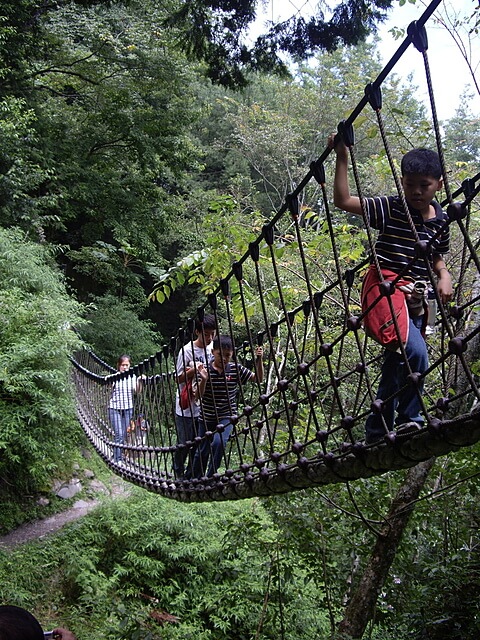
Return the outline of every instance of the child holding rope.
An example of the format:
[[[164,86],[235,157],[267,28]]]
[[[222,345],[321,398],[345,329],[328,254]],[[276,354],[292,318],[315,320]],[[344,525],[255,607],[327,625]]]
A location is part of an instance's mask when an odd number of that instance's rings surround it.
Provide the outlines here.
[[[193,477],[212,476],[218,469],[225,455],[226,445],[233,428],[232,416],[237,413],[237,395],[239,387],[249,381],[262,382],[264,373],[263,360],[263,347],[257,346],[255,350],[255,372],[235,362],[231,362],[234,352],[233,342],[229,336],[223,335],[215,338],[213,342],[213,358],[206,369],[201,371],[201,378],[199,384],[198,392],[201,399],[201,412],[199,420],[199,436],[204,436],[207,431],[213,432],[212,440],[204,439],[195,454],[193,465]]]
[[[334,183],[334,203],[340,209],[358,215],[364,215],[370,227],[379,231],[371,264],[363,283],[362,292],[362,308],[366,332],[386,347],[376,399],[366,422],[366,442],[371,443],[381,439],[396,426],[398,432],[409,432],[423,427],[421,394],[423,390],[423,375],[428,367],[428,354],[423,332],[425,314],[415,292],[419,290],[426,291],[429,280],[428,262],[438,279],[436,286],[439,299],[444,303],[450,301],[453,294],[452,281],[442,256],[449,250],[449,227],[445,224],[446,215],[433,197],[443,184],[441,163],[437,153],[427,149],[413,149],[404,155],[401,162],[401,182],[408,211],[399,195],[361,198],[350,194],[348,174],[348,150],[340,136],[331,133],[326,144],[337,152]],[[394,281],[393,295],[380,297],[380,285],[382,281]],[[424,257],[416,257],[417,239],[428,243],[429,249]],[[416,384],[408,380],[409,373],[415,374]],[[396,319],[392,318],[392,305]]]

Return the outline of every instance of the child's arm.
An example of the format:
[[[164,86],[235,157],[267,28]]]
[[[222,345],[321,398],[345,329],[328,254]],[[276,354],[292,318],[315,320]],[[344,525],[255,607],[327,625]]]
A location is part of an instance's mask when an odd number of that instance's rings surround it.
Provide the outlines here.
[[[350,195],[348,175],[348,149],[340,138],[335,144],[335,138],[336,134],[331,134],[328,138],[327,145],[336,151],[336,162],[334,184],[334,203],[336,207],[345,211],[358,215],[362,214],[361,202],[359,197]]]
[[[195,401],[202,397],[204,393],[208,376],[208,371],[203,363],[198,363],[196,370],[197,374],[197,383],[194,396]]]
[[[135,390],[135,393],[139,394],[142,393],[144,386],[147,382],[147,376],[143,374],[137,378],[137,382]]]
[[[453,289],[451,276],[442,257],[438,254],[434,254],[433,259],[433,269],[438,277],[437,286],[437,291],[441,300],[444,304],[450,301],[453,296]]]
[[[257,346],[255,350],[255,372],[251,374],[254,380],[260,383],[263,381],[264,372],[263,359],[263,347]]]

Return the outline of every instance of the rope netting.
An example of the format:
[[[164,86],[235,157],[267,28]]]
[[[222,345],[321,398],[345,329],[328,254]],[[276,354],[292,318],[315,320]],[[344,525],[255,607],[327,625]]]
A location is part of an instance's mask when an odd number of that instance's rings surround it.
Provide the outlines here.
[[[333,185],[326,178],[325,163],[331,151],[328,147],[244,254],[178,334],[156,354],[124,372],[118,372],[87,349],[72,359],[79,419],[93,446],[116,473],[147,489],[175,499],[189,501],[234,499],[285,492],[321,484],[344,482],[413,466],[418,462],[474,444],[480,439],[478,371],[480,359],[480,264],[477,253],[480,240],[477,197],[480,189],[480,173],[464,181],[453,193],[449,184],[428,63],[425,24],[440,2],[433,2],[417,22],[410,24],[405,41],[375,81],[367,86],[363,97],[348,119],[339,124],[338,135],[347,144],[358,196],[364,195],[353,137],[353,124],[364,108],[373,108],[392,175],[414,240],[415,254],[393,282],[385,282],[379,269],[380,295],[362,312],[361,282],[370,264],[379,266],[375,250],[376,237],[364,215],[365,230],[338,224],[339,216],[331,204]],[[422,54],[431,107],[433,128],[443,172],[446,218],[437,232],[426,236],[408,208],[392,154],[382,114],[381,85],[411,43]],[[390,303],[395,284],[420,264],[424,266],[427,301],[425,307],[428,366],[421,373],[412,368],[401,339],[395,356],[405,372],[401,382],[390,397],[376,397],[384,354],[382,347],[364,333],[364,318],[382,298]],[[430,255],[439,234],[449,231],[451,251],[445,258],[455,286],[454,301],[446,305],[437,292],[437,273],[432,269]],[[416,398],[421,413],[416,423],[393,428],[387,417],[387,407],[398,406],[405,392]],[[306,220],[300,198],[310,181],[316,182],[321,193],[320,214],[313,225]],[[354,260],[339,249],[339,239],[347,234],[364,248],[362,257]],[[369,415],[376,415],[383,431],[376,441],[365,440],[365,424]],[[223,374],[210,366],[212,332],[232,339],[213,344],[223,365]],[[187,371],[200,391],[182,407],[180,399]],[[114,397],[126,423],[123,437],[119,438],[110,414]],[[295,248],[295,262],[284,259],[283,247]],[[394,312],[392,322],[399,336],[400,329]],[[321,262],[331,265],[328,277]],[[230,411],[220,410],[227,403]]]

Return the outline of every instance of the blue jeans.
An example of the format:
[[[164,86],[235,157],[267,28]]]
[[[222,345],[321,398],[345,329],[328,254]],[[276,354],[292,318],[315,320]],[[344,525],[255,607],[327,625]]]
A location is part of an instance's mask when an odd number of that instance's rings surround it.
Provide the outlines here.
[[[399,425],[409,422],[416,422],[423,425],[424,420],[420,413],[422,408],[420,397],[423,391],[424,383],[423,378],[417,388],[407,383],[408,369],[401,353],[386,350],[381,370],[381,377],[377,393],[377,399],[383,399],[385,403],[381,414],[372,413],[368,416],[365,427],[366,437],[367,442],[373,442],[381,438],[386,434],[386,430],[392,431],[395,424]],[[409,335],[405,347],[405,351],[411,371],[423,374],[428,369],[428,357],[427,346],[420,330],[422,326],[423,316],[410,318],[409,325]],[[407,384],[405,389],[399,393],[399,390]]]
[[[108,411],[108,416],[111,424],[114,430],[114,442],[117,444],[124,444],[126,439],[127,430],[133,415],[133,408],[120,410],[109,408]],[[121,448],[115,446],[114,451],[114,461],[117,462],[121,461],[123,456]]]
[[[192,478],[194,449],[183,447],[175,450],[173,460],[173,468],[176,479]],[[177,444],[184,444],[188,441],[193,441],[197,434],[198,428],[198,417],[183,416],[176,414],[175,419],[177,434]],[[186,473],[185,471],[185,463],[188,456],[188,465]]]
[[[198,436],[204,436],[207,431],[213,431],[214,435],[212,440],[205,439],[195,453],[193,464],[193,477],[197,478],[205,476],[211,477],[218,469],[225,455],[226,445],[233,429],[233,425],[230,418],[221,418],[217,423],[206,423],[200,418],[198,422]],[[222,433],[216,431],[217,424],[221,424],[225,427]],[[210,457],[210,462],[207,470],[207,464]]]

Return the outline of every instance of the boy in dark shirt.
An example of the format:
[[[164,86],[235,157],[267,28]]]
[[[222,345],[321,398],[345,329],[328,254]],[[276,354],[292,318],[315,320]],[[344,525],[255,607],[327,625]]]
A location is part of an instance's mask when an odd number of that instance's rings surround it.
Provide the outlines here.
[[[437,294],[444,304],[450,301],[453,294],[451,278],[442,256],[449,250],[449,227],[444,225],[446,215],[434,199],[436,192],[443,186],[441,164],[437,153],[427,149],[413,149],[404,155],[401,162],[401,182],[410,216],[410,221],[404,209],[402,199],[398,196],[363,198],[364,209],[370,226],[380,231],[374,247],[384,280],[393,280],[401,273],[403,287],[406,303],[413,302],[412,291],[416,283],[428,281],[428,270],[424,258],[416,258],[415,246],[417,241],[411,228],[411,221],[415,226],[418,240],[430,242],[437,232],[442,229],[433,242],[427,258],[437,278]],[[413,373],[424,374],[428,367],[427,347],[422,333],[423,315],[416,315],[412,306],[406,320],[405,334],[402,339],[408,366],[398,345],[393,344],[385,351],[377,397],[376,407],[382,410],[373,412],[368,416],[365,427],[367,444],[379,440],[396,425],[398,429],[411,430],[422,427],[424,420],[420,412],[422,407],[420,397],[423,390],[423,376],[418,386],[406,384],[409,370]],[[362,203],[359,197],[350,194],[348,175],[348,150],[342,140],[336,141],[333,133],[328,139],[328,146],[335,149],[336,159],[334,186],[334,203],[339,208],[357,215],[362,215]],[[368,281],[377,281],[372,290],[378,294],[378,277],[376,264],[371,264],[364,282],[363,294]],[[373,306],[369,314],[378,313],[377,307]],[[364,321],[368,323],[368,313]]]
[[[205,439],[195,453],[193,464],[193,477],[211,476],[216,472],[224,457],[225,449],[233,427],[232,418],[237,412],[237,395],[239,387],[249,381],[262,382],[264,373],[262,356],[263,352],[262,347],[257,347],[255,353],[255,373],[235,362],[231,362],[234,351],[233,344],[229,336],[219,336],[214,339],[212,352],[213,358],[206,369],[200,372],[201,378],[198,390],[201,408],[199,420],[199,436],[204,436],[207,431],[212,431],[214,435],[212,441]],[[217,430],[218,425],[222,425],[222,431]]]

